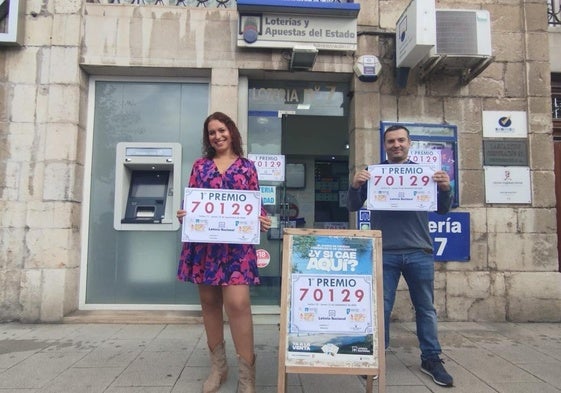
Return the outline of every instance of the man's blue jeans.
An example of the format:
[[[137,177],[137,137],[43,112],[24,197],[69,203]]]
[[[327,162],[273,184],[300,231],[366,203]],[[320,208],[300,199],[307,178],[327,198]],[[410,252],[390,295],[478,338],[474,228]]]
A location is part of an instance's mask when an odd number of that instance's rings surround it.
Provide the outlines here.
[[[394,305],[397,288],[401,273],[408,285],[411,300],[415,310],[416,326],[422,360],[436,356],[442,353],[438,338],[436,310],[434,306],[434,255],[421,251],[414,252],[397,254],[393,253],[383,252],[383,278],[384,300],[385,342],[386,349],[389,345],[390,337],[389,331],[390,317]]]

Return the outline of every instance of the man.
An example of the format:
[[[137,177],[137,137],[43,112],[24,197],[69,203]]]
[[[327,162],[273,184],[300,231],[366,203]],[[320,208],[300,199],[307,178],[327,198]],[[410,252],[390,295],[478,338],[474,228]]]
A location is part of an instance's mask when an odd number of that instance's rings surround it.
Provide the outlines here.
[[[428,211],[380,211],[371,212],[371,229],[382,230],[385,339],[385,347],[389,347],[389,325],[399,279],[402,274],[408,285],[410,297],[415,310],[417,336],[421,352],[421,370],[432,377],[436,384],[449,387],[453,385],[453,378],[444,368],[443,361],[440,357],[441,349],[438,338],[436,310],[434,306],[434,268],[433,247],[428,225]],[[384,142],[387,158],[382,164],[414,164],[408,157],[411,141],[408,128],[400,125],[393,125],[384,132]],[[367,184],[371,174],[364,168],[356,173],[349,188],[348,199],[348,207],[350,211],[357,211],[362,207],[367,197]],[[437,213],[444,214],[449,211],[452,201],[452,193],[448,174],[444,171],[436,171],[432,179],[437,183],[438,195]]]

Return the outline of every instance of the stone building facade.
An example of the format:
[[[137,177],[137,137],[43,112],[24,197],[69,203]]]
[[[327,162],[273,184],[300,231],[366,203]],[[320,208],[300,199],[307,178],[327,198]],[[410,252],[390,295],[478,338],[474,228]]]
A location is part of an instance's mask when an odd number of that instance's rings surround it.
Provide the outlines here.
[[[244,51],[236,46],[237,8],[136,4],[111,4],[78,0],[26,0],[23,46],[0,46],[0,321],[57,322],[80,307],[81,271],[85,242],[83,216],[88,207],[83,193],[89,186],[87,145],[91,113],[88,98],[89,80],[94,76],[202,77],[210,81],[209,113],[216,110],[232,114],[243,125],[245,116],[239,109],[240,76],[297,80],[314,80],[330,74],[348,82],[352,95],[349,124],[350,172],[380,159],[379,121],[447,123],[458,125],[460,202],[457,211],[470,212],[471,257],[469,263],[437,263],[435,299],[440,319],[454,321],[561,321],[561,279],[557,249],[556,206],[553,164],[549,45],[545,0],[494,0],[438,1],[437,8],[484,9],[490,11],[494,61],[467,85],[460,84],[456,75],[438,75],[421,82],[413,69],[404,88],[396,86],[394,34],[397,20],[409,1],[361,0],[357,23],[357,50],[353,53],[320,52],[311,72],[290,73],[280,50]],[[482,149],[482,115],[482,111],[527,111],[532,203],[523,205],[491,205],[486,203]],[[383,71],[376,83],[361,83],[352,71],[355,60],[363,54],[374,54],[382,61]],[[394,316],[405,321],[413,317],[405,284],[401,285]]]

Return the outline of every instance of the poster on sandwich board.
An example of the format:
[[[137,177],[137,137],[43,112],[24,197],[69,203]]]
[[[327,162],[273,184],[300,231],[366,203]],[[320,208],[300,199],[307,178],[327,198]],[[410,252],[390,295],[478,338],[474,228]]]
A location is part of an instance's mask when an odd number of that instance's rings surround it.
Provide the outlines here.
[[[283,269],[282,273],[278,387],[278,393],[286,392],[286,374],[291,373],[378,375],[378,392],[385,392],[385,358],[384,341],[381,231],[368,230],[342,230],[285,228],[283,236]],[[367,378],[367,392],[372,392],[372,378]]]

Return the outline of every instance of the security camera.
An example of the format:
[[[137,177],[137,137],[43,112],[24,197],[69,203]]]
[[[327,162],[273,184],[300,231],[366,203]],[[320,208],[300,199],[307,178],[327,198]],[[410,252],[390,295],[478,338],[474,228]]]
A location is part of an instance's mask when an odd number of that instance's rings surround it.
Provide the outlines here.
[[[382,68],[381,64],[379,60],[376,56],[372,55],[364,55],[359,57],[355,64],[353,68],[355,73],[360,81],[367,82],[375,82],[378,78],[381,72]]]

